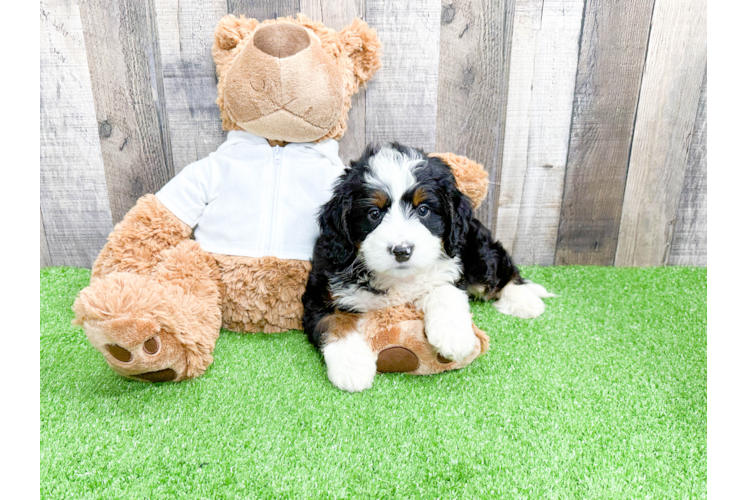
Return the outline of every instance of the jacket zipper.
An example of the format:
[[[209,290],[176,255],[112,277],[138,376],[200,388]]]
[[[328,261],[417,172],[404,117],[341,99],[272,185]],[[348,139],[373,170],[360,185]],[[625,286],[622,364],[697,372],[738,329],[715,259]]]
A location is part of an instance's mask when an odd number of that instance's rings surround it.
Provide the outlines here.
[[[280,171],[282,164],[282,148],[279,146],[273,146],[273,168],[274,166],[272,205],[271,203],[272,208],[269,228],[270,232],[268,239],[267,238],[268,243],[264,253],[268,256],[273,247],[276,234],[276,216],[277,212]]]

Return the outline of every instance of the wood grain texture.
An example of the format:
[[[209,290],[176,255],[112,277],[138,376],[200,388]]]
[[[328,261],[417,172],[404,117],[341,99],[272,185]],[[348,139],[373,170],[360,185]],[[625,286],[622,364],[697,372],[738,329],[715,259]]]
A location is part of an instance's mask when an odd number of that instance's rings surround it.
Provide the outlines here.
[[[707,266],[707,76],[705,68],[698,109],[690,144],[683,188],[681,193],[675,228],[668,261],[669,265]]]
[[[497,217],[497,235],[517,263],[549,265],[554,263],[567,155],[584,0],[516,0],[503,158]]]
[[[52,266],[51,256],[49,251],[49,247],[44,227],[43,217],[40,210],[40,268]]]
[[[514,0],[503,1],[489,0],[474,1],[468,0],[442,0],[439,66],[437,122],[435,151],[450,152],[466,156],[482,164],[489,173],[489,182],[496,186],[500,178],[500,174],[507,98],[509,67],[509,51],[514,4]],[[489,189],[489,195],[475,215],[489,228],[494,228],[496,210],[498,203],[498,189]]]
[[[366,96],[366,142],[398,141],[409,146],[422,148],[427,151],[434,151],[436,126],[439,55],[439,41],[441,10],[440,2],[433,0],[366,0],[366,19],[368,24],[376,29],[383,46],[382,67],[368,84]]]
[[[350,24],[357,17],[365,20],[365,0],[300,0],[300,11],[312,19],[322,22],[328,27],[339,31]],[[348,164],[350,160],[359,158],[366,146],[366,89],[362,88],[352,98],[352,103],[347,122],[348,128],[344,135],[339,142],[339,155],[344,164]],[[378,73],[373,77],[378,79]]]
[[[154,0],[158,31],[158,37],[162,66],[165,105],[168,118],[171,149],[175,174],[187,165],[203,158],[217,149],[225,139],[226,133],[222,130],[219,109],[215,102],[217,79],[211,53],[214,31],[220,19],[227,14],[226,0]]]
[[[174,175],[163,91],[163,82],[154,11],[152,0],[121,0],[115,3],[104,0],[81,0],[81,16],[84,32],[100,139],[113,218],[116,224],[143,194],[156,192]]]
[[[576,83],[567,167],[555,260],[555,264],[610,265],[614,263],[636,109],[646,53],[654,0],[588,0],[586,6]]]
[[[615,261],[616,266],[653,266],[667,263],[670,243],[674,234],[675,224],[685,173],[687,156],[696,117],[701,86],[706,65],[706,0],[659,0],[655,3],[649,46],[638,107]]]
[[[241,15],[261,21],[297,14],[300,10],[300,0],[227,0],[228,12],[237,16]]]
[[[70,0],[42,0],[40,10],[40,28],[41,34],[40,57],[40,208],[42,225],[42,240],[46,239],[48,247],[47,265],[64,265],[90,267],[103,246],[112,227],[112,221],[107,192],[82,30],[77,2]],[[45,262],[42,242],[42,264]]]

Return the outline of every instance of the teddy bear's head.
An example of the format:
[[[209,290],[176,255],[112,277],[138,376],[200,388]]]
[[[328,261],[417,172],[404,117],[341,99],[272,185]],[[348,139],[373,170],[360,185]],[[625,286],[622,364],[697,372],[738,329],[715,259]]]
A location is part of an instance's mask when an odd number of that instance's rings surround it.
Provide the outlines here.
[[[218,75],[218,103],[224,130],[244,130],[273,141],[292,142],[311,142],[330,138],[339,139],[346,130],[347,115],[351,105],[351,97],[366,82],[381,65],[379,54],[381,43],[377,38],[375,30],[359,19],[354,20],[351,25],[337,32],[300,14],[296,18],[288,17],[263,21],[228,15],[221,19],[215,31],[212,52]]]

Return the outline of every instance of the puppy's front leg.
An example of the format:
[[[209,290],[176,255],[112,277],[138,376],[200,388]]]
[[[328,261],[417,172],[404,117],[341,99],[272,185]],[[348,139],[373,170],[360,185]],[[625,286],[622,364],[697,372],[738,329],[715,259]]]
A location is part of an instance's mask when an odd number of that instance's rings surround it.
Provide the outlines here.
[[[323,331],[321,348],[327,368],[327,374],[329,379],[334,386],[350,392],[359,392],[371,387],[376,373],[376,356],[365,341],[358,328],[360,314],[336,312],[323,318],[319,324],[319,328]]]
[[[472,320],[467,293],[451,285],[442,285],[435,288],[416,302],[416,306],[424,312],[424,323],[427,339],[437,350],[442,356],[455,361],[460,361],[470,355],[475,350],[477,339],[472,328]]]

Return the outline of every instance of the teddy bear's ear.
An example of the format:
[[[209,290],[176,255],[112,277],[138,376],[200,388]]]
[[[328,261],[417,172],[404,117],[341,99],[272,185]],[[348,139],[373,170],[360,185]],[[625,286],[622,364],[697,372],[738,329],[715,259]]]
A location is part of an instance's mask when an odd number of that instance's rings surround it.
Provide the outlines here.
[[[214,33],[214,41],[212,50],[212,54],[219,74],[226,63],[232,59],[233,52],[232,51],[241,41],[249,36],[254,30],[258,24],[257,20],[252,18],[248,19],[243,16],[236,18],[233,14],[228,14],[221,19],[218,24]]]
[[[488,172],[479,164],[465,157],[450,153],[431,153],[429,156],[438,158],[450,166],[455,177],[458,190],[470,198],[474,209],[478,207],[486,198],[488,190]]]
[[[340,31],[339,35],[344,51],[353,62],[354,68],[354,74],[358,87],[367,82],[380,67],[381,65],[380,55],[382,44],[377,37],[376,30],[370,27],[363,21],[357,18],[351,24]]]

